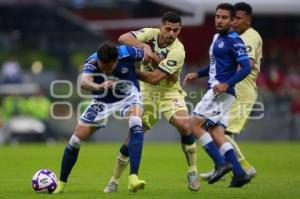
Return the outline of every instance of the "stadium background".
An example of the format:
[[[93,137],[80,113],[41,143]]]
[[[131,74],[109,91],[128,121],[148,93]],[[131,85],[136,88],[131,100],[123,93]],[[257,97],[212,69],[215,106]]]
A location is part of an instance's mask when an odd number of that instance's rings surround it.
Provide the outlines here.
[[[174,10],[182,14],[184,27],[180,36],[186,50],[186,60],[182,76],[208,63],[208,49],[214,30],[214,8],[218,1],[195,1],[191,0],[181,1],[145,1],[133,0],[129,1],[59,0],[53,1],[43,0],[14,0],[8,1],[0,0],[0,62],[2,69],[0,89],[2,119],[3,127],[1,134],[1,142],[37,139],[41,137],[53,140],[61,139],[70,135],[74,131],[71,127],[75,125],[78,105],[83,99],[78,96],[76,81],[83,62],[88,55],[93,52],[102,41],[109,40],[116,42],[119,35],[125,32],[147,26],[154,27],[159,23],[159,17],[164,11]],[[257,120],[250,120],[246,130],[238,139],[257,140],[291,140],[300,138],[300,40],[299,36],[300,26],[300,3],[296,1],[250,1],[254,9],[253,27],[261,34],[264,42],[264,58],[261,65],[261,73],[258,80],[259,92],[259,101],[264,105],[263,109],[259,105],[251,115],[264,117]],[[176,140],[178,136],[174,129],[162,121],[146,136],[147,140],[159,141]],[[123,122],[119,125],[111,125],[101,133],[97,133],[93,138],[94,140],[105,141],[109,140],[113,141],[122,140],[127,124]],[[201,96],[201,91],[206,85],[204,80],[196,82],[190,87],[186,87],[186,91],[197,91],[188,96],[187,100],[194,104]],[[25,123],[22,119],[13,120],[20,127],[16,129],[14,123],[10,125],[11,119],[21,116],[42,120],[46,128],[42,127],[30,120],[34,125],[21,126]],[[54,80],[64,81],[53,85],[53,95],[50,88]],[[55,116],[68,119],[54,119],[50,115],[50,108]],[[35,131],[43,131],[44,136],[35,136]],[[73,91],[65,81],[72,82]],[[38,108],[34,106],[36,100],[40,100]],[[68,106],[63,102],[70,102],[72,107]],[[21,68],[13,66],[17,62]],[[12,100],[18,105],[12,106]],[[70,97],[62,96],[70,93]],[[50,107],[51,102],[56,106]],[[69,111],[73,108],[73,114]],[[23,131],[32,131],[28,133]]]

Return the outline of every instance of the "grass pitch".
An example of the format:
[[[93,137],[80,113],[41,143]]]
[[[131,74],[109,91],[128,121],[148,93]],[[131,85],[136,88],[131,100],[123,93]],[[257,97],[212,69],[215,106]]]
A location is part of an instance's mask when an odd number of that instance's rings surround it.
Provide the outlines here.
[[[149,143],[145,143],[144,147],[142,163],[139,176],[147,181],[146,189],[141,192],[135,193],[129,193],[127,189],[127,178],[128,170],[125,171],[125,175],[121,179],[118,192],[113,194],[105,194],[101,191],[110,178],[115,159],[120,144],[100,144],[87,143],[81,149],[79,158],[70,177],[66,193],[59,195],[38,194],[33,191],[31,184],[31,179],[33,174],[40,169],[50,169],[59,175],[60,165],[62,155],[65,144],[52,145],[38,144],[10,146],[0,146],[0,199],[29,199],[42,198],[83,199],[94,198],[113,199],[117,198],[162,199],[209,198],[213,199],[222,198],[244,198],[251,199],[265,198],[280,199],[284,198],[295,199],[300,198],[300,143],[244,143],[240,145],[250,161],[256,167],[258,174],[256,178],[249,184],[239,189],[233,189],[225,188],[229,185],[231,176],[227,174],[226,179],[213,185],[209,185],[205,182],[201,182],[201,190],[198,192],[190,192],[187,187],[186,178],[187,169],[185,159],[179,143],[157,144]],[[212,163],[202,149],[199,149],[198,160],[199,173],[207,171],[212,167]]]

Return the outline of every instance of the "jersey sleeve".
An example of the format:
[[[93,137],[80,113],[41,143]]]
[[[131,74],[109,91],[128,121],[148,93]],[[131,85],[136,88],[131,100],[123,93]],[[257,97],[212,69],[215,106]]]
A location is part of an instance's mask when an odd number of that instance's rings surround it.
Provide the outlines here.
[[[158,68],[161,71],[171,75],[177,71],[183,66],[185,57],[185,53],[183,49],[174,49],[176,50],[171,50],[168,54],[166,58],[159,63]]]
[[[235,56],[236,60],[238,63],[243,60],[248,59],[249,59],[246,49],[246,48],[243,42],[240,38],[237,38],[232,40],[232,44],[231,48],[234,56]]]
[[[245,43],[246,51],[248,55],[249,58],[256,60],[256,56],[255,49],[258,47],[259,43],[258,45],[259,40],[258,42],[255,38],[245,37],[246,38],[242,38],[243,42]]]
[[[135,38],[136,36],[136,39],[142,42],[146,42],[152,39],[155,34],[156,34],[157,30],[158,29],[150,28],[144,28],[136,31],[132,31],[130,32]]]
[[[135,61],[142,61],[144,57],[144,53],[143,49],[138,48],[134,47],[127,46],[127,50],[129,54],[130,57]]]
[[[91,56],[85,61],[85,63],[84,64],[82,73],[85,74],[97,73],[98,69],[98,65],[96,56],[95,54]]]

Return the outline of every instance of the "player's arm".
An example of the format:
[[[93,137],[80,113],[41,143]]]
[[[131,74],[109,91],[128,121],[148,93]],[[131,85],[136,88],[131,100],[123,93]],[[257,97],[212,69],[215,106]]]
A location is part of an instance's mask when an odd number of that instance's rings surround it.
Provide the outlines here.
[[[157,69],[151,72],[145,71],[137,71],[137,73],[138,79],[147,83],[155,85],[159,83],[162,80],[168,77],[169,75]]]
[[[204,66],[206,67],[201,68],[199,71],[191,73],[188,73],[185,77],[183,83],[183,85],[187,85],[187,83],[194,79],[208,76],[209,74],[209,66]]]
[[[96,59],[96,55],[94,54],[88,58],[85,62],[83,67],[83,71],[81,75],[80,76],[79,82],[81,90],[82,89],[92,91],[100,91],[105,89],[112,88],[114,82],[112,81],[105,81],[101,84],[98,84],[94,82],[94,77],[100,72],[96,69],[98,68],[98,64]]]
[[[144,51],[144,61],[148,62],[151,58],[152,60],[152,55],[153,55],[151,47],[145,43],[143,42],[146,42],[142,40],[143,38],[141,40],[143,41],[138,40],[135,35],[131,32],[126,32],[128,33],[123,34],[119,37],[118,42],[124,44],[132,46],[143,49]]]
[[[258,38],[254,36],[255,37],[241,37],[241,38],[244,43],[246,47],[247,54],[249,58],[250,64],[252,70],[259,70],[256,67],[255,63],[256,55],[257,57],[255,50],[259,45],[259,38]]]
[[[81,89],[92,91],[103,91],[101,90],[109,89],[113,87],[114,82],[110,80],[104,82],[100,84],[98,84],[94,82],[94,78],[93,76],[89,74],[83,73],[80,77],[80,85]]]
[[[242,80],[251,73],[251,68],[249,58],[247,54],[245,46],[244,47],[243,43],[234,43],[232,49],[234,55],[239,66],[240,66],[240,70],[239,70],[228,80],[225,83],[217,84],[213,89],[214,94],[217,95],[228,90],[229,87],[233,87],[236,84]]]

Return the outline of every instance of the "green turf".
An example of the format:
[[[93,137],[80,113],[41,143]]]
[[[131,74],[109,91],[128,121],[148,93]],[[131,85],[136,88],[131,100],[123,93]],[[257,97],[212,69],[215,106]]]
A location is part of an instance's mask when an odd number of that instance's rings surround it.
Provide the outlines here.
[[[114,194],[105,194],[100,191],[106,184],[110,177],[116,154],[119,147],[118,144],[85,144],[80,152],[80,156],[69,180],[67,192],[61,195],[36,194],[31,187],[31,179],[34,172],[40,169],[52,169],[58,175],[64,145],[28,145],[8,146],[0,147],[0,199],[7,198],[15,199],[54,198],[72,199],[103,198],[108,199],[120,198],[124,199],[129,198],[137,198],[141,199],[145,198],[154,199],[159,198],[174,199],[197,198],[203,199],[208,198],[216,199],[221,198],[256,198],[277,198],[284,199],[300,198],[300,143],[245,143],[241,145],[247,155],[248,159],[255,165],[259,175],[248,185],[240,189],[230,189],[226,188],[230,181],[230,176],[227,176],[226,181],[219,182],[213,185],[209,185],[205,182],[201,182],[201,190],[198,192],[191,192],[187,189],[186,178],[186,165],[184,157],[179,144],[154,144],[146,143],[144,149],[142,166],[140,172],[140,177],[148,182],[145,190],[134,194],[127,191],[127,176],[124,174],[119,187],[119,192]],[[204,152],[200,148],[198,156],[198,167],[200,171],[207,171],[211,166],[211,162]]]

